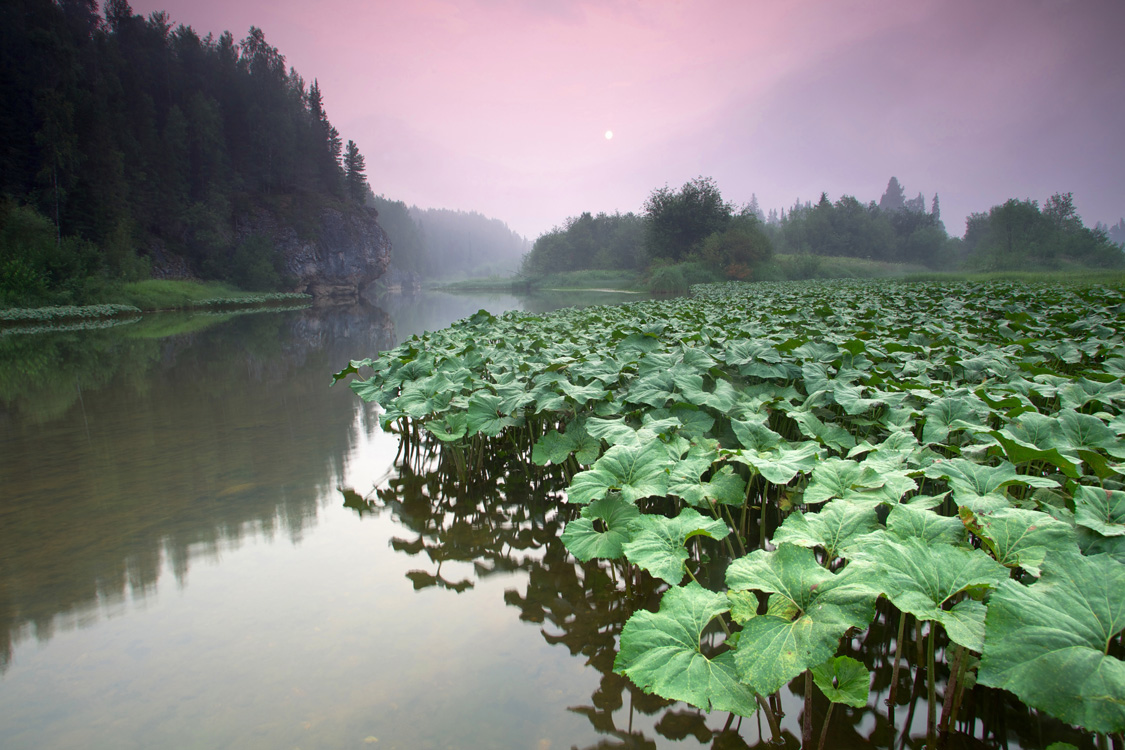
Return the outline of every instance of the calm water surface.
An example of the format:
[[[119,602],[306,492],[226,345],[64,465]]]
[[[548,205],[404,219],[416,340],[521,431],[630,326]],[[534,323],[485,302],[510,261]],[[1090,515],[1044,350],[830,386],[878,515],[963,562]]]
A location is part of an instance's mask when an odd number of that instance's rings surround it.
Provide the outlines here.
[[[369,356],[416,332],[440,328],[483,307],[494,312],[530,305],[516,298],[427,295],[381,299],[379,305],[214,317],[168,316],[105,330],[0,337],[0,683],[0,748],[129,747],[566,747],[596,743],[598,735],[586,718],[566,708],[589,703],[599,678],[564,648],[553,647],[505,601],[505,592],[527,590],[526,572],[477,574],[470,563],[446,563],[440,575],[474,584],[460,593],[435,586],[416,589],[410,571],[434,572],[438,565],[394,550],[389,540],[409,535],[390,514],[362,514],[344,506],[344,488],[365,494],[392,473],[398,438],[380,432],[375,414],[342,385],[330,389],[331,375],[353,358]]]
[[[384,297],[375,305],[221,316],[155,316],[107,330],[0,334],[0,748],[392,748],[749,747],[762,742],[757,718],[721,734],[726,718],[644,695],[611,671],[617,635],[629,612],[606,570],[573,564],[559,540],[558,482],[523,480],[507,465],[478,471],[466,489],[430,453],[401,454],[399,436],[380,431],[376,413],[342,385],[329,388],[332,372],[416,333],[440,328],[481,308],[541,310],[575,301],[573,295],[537,300],[433,294]],[[883,712],[835,712],[830,747],[894,747],[897,739]],[[788,746],[795,747],[801,701],[784,690]],[[921,747],[925,722],[902,706],[895,725],[915,727],[906,746]],[[881,707],[887,679],[876,676],[872,704]],[[814,711],[818,732],[825,706]]]

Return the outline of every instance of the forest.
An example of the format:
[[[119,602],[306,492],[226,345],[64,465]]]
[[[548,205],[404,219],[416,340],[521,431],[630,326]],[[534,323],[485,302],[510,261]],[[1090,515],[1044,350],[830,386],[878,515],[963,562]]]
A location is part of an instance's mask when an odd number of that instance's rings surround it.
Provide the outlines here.
[[[126,0],[108,0],[100,16],[96,0],[12,0],[0,8],[0,140],[6,145],[0,153],[0,304],[78,303],[97,298],[107,284],[146,277],[162,265],[178,262],[197,277],[230,280],[247,289],[279,288],[283,281],[272,247],[252,236],[236,243],[232,228],[235,216],[260,204],[282,214],[301,231],[311,210],[330,201],[345,210],[362,205],[367,193],[364,158],[355,142],[343,140],[328,118],[317,81],[307,84],[255,26],[240,42],[229,32],[201,37],[190,26],[174,25],[165,12],[154,12],[146,19],[134,13]]]
[[[848,194],[832,202],[824,192],[816,203],[798,201],[788,210],[762,212],[755,197],[741,208],[725,200],[713,178],[699,177],[674,190],[666,186],[655,189],[645,201],[643,213],[583,215],[571,218],[539,238],[522,266],[526,274],[545,274],[577,268],[642,269],[686,262],[701,264],[727,279],[760,279],[765,265],[776,254],[813,260],[829,257],[865,259],[941,271],[1066,270],[1080,268],[1116,269],[1125,266],[1125,256],[1112,234],[1118,228],[1085,227],[1075,208],[1072,193],[1055,193],[1040,206],[1036,200],[1011,200],[968,218],[964,238],[950,237],[941,218],[939,197],[935,193],[928,209],[923,194],[907,200],[902,184],[893,176],[880,200],[865,204]]]

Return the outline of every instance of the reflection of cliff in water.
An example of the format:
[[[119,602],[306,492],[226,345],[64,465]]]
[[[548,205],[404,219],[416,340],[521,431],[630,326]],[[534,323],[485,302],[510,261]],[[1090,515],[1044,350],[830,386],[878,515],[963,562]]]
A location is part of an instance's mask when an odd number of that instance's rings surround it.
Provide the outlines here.
[[[332,492],[354,440],[353,423],[369,415],[346,387],[329,388],[332,374],[361,351],[377,351],[394,345],[394,323],[381,309],[364,305],[248,315],[181,323],[191,333],[149,338],[141,327],[0,338],[0,474],[4,499],[0,509],[0,625],[7,647],[0,650],[0,668],[7,666],[13,644],[30,634],[48,639],[56,627],[71,627],[98,619],[101,613],[153,592],[165,564],[183,586],[191,561],[238,545],[246,534],[285,535],[297,540],[316,517],[318,501]]]

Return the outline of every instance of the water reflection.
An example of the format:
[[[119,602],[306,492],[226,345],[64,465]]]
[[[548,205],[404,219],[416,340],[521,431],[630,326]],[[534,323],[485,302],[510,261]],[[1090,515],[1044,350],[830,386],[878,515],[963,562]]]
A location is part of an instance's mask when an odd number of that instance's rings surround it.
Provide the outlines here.
[[[636,607],[656,607],[659,584],[643,575],[633,580],[622,565],[575,564],[558,538],[573,509],[558,502],[566,477],[525,463],[510,444],[498,440],[478,457],[440,451],[421,435],[404,442],[377,429],[376,414],[330,377],[350,359],[372,355],[411,333],[440,328],[477,310],[546,307],[504,295],[470,297],[430,294],[381,298],[376,305],[232,316],[161,316],[113,329],[0,337],[0,631],[0,734],[6,747],[233,747],[354,746],[376,737],[380,747],[744,747],[765,745],[758,719],[728,720],[646,694],[611,671],[619,632]],[[833,712],[833,747],[920,747],[925,731],[896,735],[917,703],[917,675],[903,671],[894,721],[881,708],[891,680],[887,666],[894,629],[884,613],[851,652],[877,672],[869,710]],[[958,746],[1042,746],[1029,732],[1091,746],[996,695],[976,692],[964,711]],[[787,744],[795,746],[802,703],[784,690]],[[819,725],[827,706],[816,702],[813,723]]]
[[[394,345],[394,323],[380,308],[358,306],[256,315],[161,317],[123,329],[4,336],[0,341],[0,422],[3,434],[0,464],[4,498],[0,510],[0,670],[8,666],[14,645],[25,637],[48,640],[57,629],[84,625],[130,601],[144,600],[154,589],[166,562],[183,586],[193,558],[215,558],[223,549],[237,547],[246,534],[299,539],[316,515],[317,501],[340,471],[339,460],[349,450],[355,402],[346,391],[325,395],[332,365],[346,362],[357,345],[375,351]]]
[[[568,706],[568,711],[585,717],[602,738],[590,748],[654,748],[666,741],[717,748],[799,747],[804,706],[804,684],[800,677],[782,691],[775,710],[782,717],[781,743],[773,742],[760,714],[751,720],[723,714],[708,715],[690,706],[643,693],[630,681],[612,671],[624,622],[638,609],[656,610],[666,585],[623,561],[578,563],[561,542],[562,529],[577,513],[575,507],[560,502],[567,478],[560,467],[539,467],[524,459],[530,452],[507,435],[494,439],[474,438],[475,443],[443,444],[416,424],[399,422],[396,428],[400,442],[393,473],[377,490],[365,496],[347,489],[344,505],[362,516],[388,513],[412,535],[391,540],[395,551],[430,564],[406,573],[417,589],[436,587],[460,593],[496,571],[524,571],[528,576],[525,590],[507,589],[503,601],[519,611],[520,620],[538,625],[545,643],[563,648],[601,676],[587,704]],[[837,705],[830,718],[826,748],[919,748],[926,745],[926,673],[909,665],[923,664],[921,627],[910,617],[902,649],[912,655],[900,673],[894,703],[889,702],[898,612],[882,601],[871,628],[844,641],[841,652],[866,664],[873,674],[870,702],[860,711]],[[1042,747],[1057,740],[1092,748],[1092,738],[1023,706],[1009,694],[977,686],[968,691],[956,723],[943,743],[947,748]],[[828,702],[818,691],[812,704],[812,721],[817,739],[828,715]],[[450,561],[473,563],[473,578],[443,577],[442,566]],[[716,543],[704,549],[711,570],[722,573],[725,549]],[[713,654],[722,648],[717,630],[704,632],[702,652]],[[666,499],[639,500],[651,512],[675,513]],[[941,658],[938,677],[940,697],[949,675]],[[698,564],[699,548],[693,548],[693,564]]]

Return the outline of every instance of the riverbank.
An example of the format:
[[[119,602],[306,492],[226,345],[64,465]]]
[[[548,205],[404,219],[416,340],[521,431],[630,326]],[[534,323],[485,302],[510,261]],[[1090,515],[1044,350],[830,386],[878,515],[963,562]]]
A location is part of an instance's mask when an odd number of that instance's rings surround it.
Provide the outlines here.
[[[56,306],[0,309],[0,326],[63,322],[128,317],[150,312],[228,309],[232,308],[299,304],[312,302],[308,294],[276,292],[247,292],[224,283],[156,280],[127,283],[109,295],[104,304],[77,306]]]

